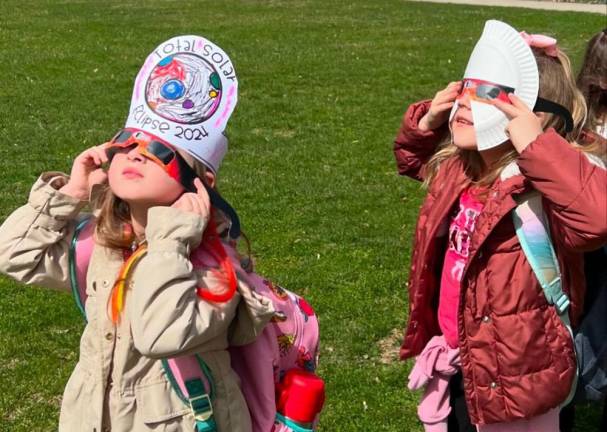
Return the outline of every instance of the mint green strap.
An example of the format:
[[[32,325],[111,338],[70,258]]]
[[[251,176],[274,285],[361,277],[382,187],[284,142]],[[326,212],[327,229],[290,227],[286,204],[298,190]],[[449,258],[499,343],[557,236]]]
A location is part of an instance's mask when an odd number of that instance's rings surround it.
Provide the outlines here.
[[[77,225],[70,244],[68,259],[69,265],[70,283],[73,296],[77,306],[85,320],[87,320],[84,303],[81,297],[81,292],[78,283],[77,271],[76,250],[78,238],[81,232],[85,227],[89,221],[89,218],[86,218]]]
[[[295,432],[313,432],[313,429],[306,428],[302,426],[296,422],[286,417],[279,413],[276,413],[276,419],[281,423],[293,430]]]
[[[197,432],[213,432],[217,430],[217,426],[213,417],[213,410],[210,397],[206,392],[204,384],[201,379],[197,378],[185,382],[189,397],[188,398],[196,423]]]

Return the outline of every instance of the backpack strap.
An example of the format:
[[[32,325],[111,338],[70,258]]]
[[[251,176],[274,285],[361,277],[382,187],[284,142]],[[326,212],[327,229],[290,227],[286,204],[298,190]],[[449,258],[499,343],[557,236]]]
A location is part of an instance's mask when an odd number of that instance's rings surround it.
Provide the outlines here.
[[[518,205],[512,213],[515,230],[523,251],[533,271],[541,286],[548,303],[555,306],[558,315],[573,339],[573,334],[568,313],[570,302],[569,297],[562,291],[561,275],[557,257],[553,247],[550,235],[548,221],[543,210],[542,197],[537,191],[522,196],[518,200]],[[577,384],[578,372],[576,367],[576,375],[569,395],[562,406],[567,405],[574,396]]]
[[[297,432],[312,432],[315,431],[311,428],[307,428],[300,425],[296,422],[281,414],[277,412],[276,417],[277,422],[287,427],[290,431]]]
[[[85,309],[85,305],[87,297],[86,290],[86,277],[89,264],[94,245],[94,230],[95,224],[91,222],[92,217],[87,217],[78,223],[71,241],[69,251],[69,265],[70,283],[73,296],[77,306],[86,321],[87,319]]]
[[[194,416],[197,432],[215,432],[217,428],[213,412],[212,401],[215,391],[213,378],[210,370],[200,356],[197,354],[167,359],[163,359],[162,364],[168,379],[173,389],[184,403],[190,406]]]
[[[554,305],[557,310],[559,317],[570,330],[570,324],[567,311],[570,304],[568,296],[563,292],[561,282],[559,264],[553,247],[548,229],[548,224],[543,211],[541,196],[538,192],[523,196],[513,213],[513,220],[517,236],[528,261],[541,286],[549,304]]]
[[[197,432],[215,432],[217,428],[213,415],[213,410],[211,402],[214,396],[214,385],[211,371],[198,354],[170,359],[163,359],[162,364],[168,379],[173,389],[183,402],[191,408],[195,419]],[[94,245],[94,225],[92,216],[80,221],[76,227],[69,249],[69,268],[71,289],[77,306],[86,321],[85,305],[87,300],[86,287],[86,277],[90,260]]]

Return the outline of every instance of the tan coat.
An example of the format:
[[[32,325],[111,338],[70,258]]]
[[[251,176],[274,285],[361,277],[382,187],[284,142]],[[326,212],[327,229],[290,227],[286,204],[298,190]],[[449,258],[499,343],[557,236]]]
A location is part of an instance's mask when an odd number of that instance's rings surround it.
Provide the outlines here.
[[[95,246],[88,270],[86,312],[88,321],[81,339],[79,360],[66,386],[61,409],[59,432],[95,432],[194,431],[194,421],[189,407],[183,403],[172,389],[163,371],[160,359],[183,354],[199,353],[211,370],[216,385],[213,406],[219,432],[251,431],[251,424],[247,407],[240,390],[238,378],[230,367],[229,342],[247,343],[253,340],[273,314],[273,306],[269,300],[253,292],[244,282],[240,281],[237,293],[229,302],[220,304],[210,303],[198,298],[194,289],[210,277],[203,269],[194,271],[188,258],[189,252],[199,244],[205,223],[201,218],[169,207],[150,208],[146,230],[148,253],[137,265],[126,293],[126,305],[117,327],[108,318],[107,308],[110,291],[123,261],[122,253],[99,246]],[[0,228],[0,271],[26,284],[33,284],[70,291],[68,260],[69,243],[84,203],[58,192],[67,179],[59,173],[45,173],[33,186],[27,204],[13,212]]]

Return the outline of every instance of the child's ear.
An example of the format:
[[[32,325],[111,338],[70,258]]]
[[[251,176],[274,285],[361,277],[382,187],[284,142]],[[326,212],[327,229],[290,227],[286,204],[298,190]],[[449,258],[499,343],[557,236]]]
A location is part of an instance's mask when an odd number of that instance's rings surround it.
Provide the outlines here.
[[[215,182],[216,178],[214,174],[210,170],[206,169],[204,175],[205,179],[204,179],[207,184],[212,188],[216,187],[215,186]]]

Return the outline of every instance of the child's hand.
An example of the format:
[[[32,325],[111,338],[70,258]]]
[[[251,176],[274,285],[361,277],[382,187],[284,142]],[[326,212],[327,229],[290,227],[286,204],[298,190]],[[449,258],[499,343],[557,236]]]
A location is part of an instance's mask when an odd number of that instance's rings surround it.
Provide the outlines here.
[[[93,147],[86,150],[76,157],[73,163],[69,180],[67,184],[59,190],[65,194],[81,200],[88,200],[90,188],[95,184],[104,183],[107,179],[107,175],[101,166],[109,160],[105,152],[105,144]]]
[[[519,154],[543,132],[542,121],[540,117],[528,108],[529,107],[515,95],[511,93],[508,95],[513,105],[511,105],[498,99],[493,99],[493,104],[505,114],[511,120],[506,128],[507,133],[513,145]]]
[[[462,82],[457,80],[456,82],[452,82],[444,89],[436,93],[436,94],[431,103],[429,110],[421,120],[419,121],[418,128],[423,131],[435,130],[448,120],[450,111],[454,104],[455,100],[460,93]]]
[[[193,181],[197,189],[197,193],[193,193],[187,192],[181,195],[171,206],[171,207],[179,209],[183,211],[197,214],[201,216],[204,220],[208,220],[211,208],[209,196],[201,180],[197,178]]]

